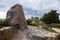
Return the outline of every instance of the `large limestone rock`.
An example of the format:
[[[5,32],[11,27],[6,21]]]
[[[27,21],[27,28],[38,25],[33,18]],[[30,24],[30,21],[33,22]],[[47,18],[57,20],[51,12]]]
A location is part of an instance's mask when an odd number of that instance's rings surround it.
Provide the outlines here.
[[[16,29],[11,27],[3,27],[5,28],[1,28],[0,31],[0,40],[27,40],[25,37],[25,36],[22,31]]]
[[[56,40],[58,38],[56,38],[58,34],[56,33],[50,32],[45,29],[41,27],[29,26],[28,25],[29,30],[26,31],[28,32],[24,32],[27,36],[28,40]],[[60,38],[60,37],[59,36],[59,38]]]
[[[27,26],[26,20],[24,14],[22,6],[18,4],[14,5],[11,9],[9,9],[7,13],[6,22],[9,26],[13,26],[17,28],[18,29],[19,29],[23,30],[28,29]]]

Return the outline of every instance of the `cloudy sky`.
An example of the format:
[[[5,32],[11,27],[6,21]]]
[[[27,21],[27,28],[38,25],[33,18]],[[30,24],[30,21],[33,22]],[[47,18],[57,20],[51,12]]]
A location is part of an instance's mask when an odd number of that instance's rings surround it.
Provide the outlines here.
[[[6,17],[7,10],[11,9],[9,8],[16,4],[19,4],[23,6],[25,15],[26,18],[30,18],[31,16],[38,17],[42,17],[43,14],[48,12],[53,9],[53,10],[57,10],[58,13],[60,13],[60,0],[0,0],[0,19],[5,19]]]

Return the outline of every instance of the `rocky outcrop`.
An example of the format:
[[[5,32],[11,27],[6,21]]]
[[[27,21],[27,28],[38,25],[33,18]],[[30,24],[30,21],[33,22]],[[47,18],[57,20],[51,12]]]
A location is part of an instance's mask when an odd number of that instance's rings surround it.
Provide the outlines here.
[[[25,37],[25,36],[22,31],[16,29],[11,27],[5,27],[1,29],[0,30],[0,40],[27,40]]]
[[[15,28],[23,30],[28,29],[27,26],[26,20],[24,14],[22,6],[18,4],[14,5],[11,9],[8,10],[6,19],[6,23],[10,26],[14,26]]]
[[[38,36],[34,36],[33,35],[32,40],[56,40],[56,38],[50,37],[42,37]]]
[[[57,40],[55,39],[59,40],[56,38],[60,38],[60,37],[56,37],[57,35],[57,34],[50,32],[41,27],[29,26],[27,26],[26,19],[25,20],[23,9],[21,5],[17,4],[16,5],[12,7],[12,8],[8,10],[6,20],[6,24],[10,27],[5,27],[0,29],[0,40]],[[26,31],[26,29],[27,29],[27,30]]]
[[[25,31],[25,35],[26,35],[28,40],[56,40],[58,38],[56,38],[58,34],[56,33],[50,32],[45,29],[41,27],[29,26],[28,25],[29,31],[28,29],[26,33]]]
[[[42,34],[44,33],[40,34],[42,33],[38,33],[42,31],[39,27],[37,27],[37,31],[35,31],[36,29],[36,27],[32,27],[28,26],[29,30],[21,32],[23,31],[19,30],[15,29],[17,28],[9,27],[5,27],[1,29],[0,30],[0,40],[59,40],[59,35],[58,38],[56,37],[57,35],[54,37],[53,35],[55,34],[48,36],[49,34],[46,33]],[[44,34],[47,34],[47,35],[44,36]],[[46,30],[42,30],[44,31]]]
[[[18,31],[13,28],[9,27],[5,27],[1,29],[0,30],[0,40],[11,40],[11,39],[14,35],[14,33],[15,35]]]
[[[0,31],[0,40],[26,40],[28,39],[24,36],[27,36],[22,32],[25,31],[27,29],[28,29],[26,21],[23,10],[22,6],[18,4],[16,4],[16,5],[12,7],[12,8],[8,10],[6,18],[6,25],[7,23],[8,27],[1,28]]]

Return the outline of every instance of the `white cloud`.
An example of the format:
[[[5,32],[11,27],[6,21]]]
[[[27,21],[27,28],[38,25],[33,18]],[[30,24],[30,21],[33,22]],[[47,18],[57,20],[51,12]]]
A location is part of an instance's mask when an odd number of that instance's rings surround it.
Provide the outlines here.
[[[26,19],[31,18],[33,16],[31,15],[25,15]]]
[[[6,12],[0,11],[0,19],[5,19],[6,17]]]
[[[53,9],[53,10],[58,10],[59,13],[59,10],[60,10],[60,1],[59,0],[22,0],[20,1],[20,4],[22,4],[24,6],[24,8],[31,8],[32,10],[37,10],[38,12],[34,14],[40,14],[41,13],[42,14],[46,13]],[[32,12],[29,12],[28,14]],[[29,15],[28,17],[32,15]],[[39,15],[42,16],[42,15]],[[39,13],[39,12],[41,12]],[[39,16],[37,15],[37,16]],[[28,11],[28,10],[27,10]],[[36,15],[35,15],[36,16]]]
[[[55,9],[55,7],[59,8],[57,6],[60,4],[58,0],[21,0],[20,3],[25,7],[34,9],[38,10],[45,9],[50,9],[48,8],[52,7],[51,10],[54,6]]]
[[[25,7],[34,9],[38,9],[39,7],[41,1],[42,3],[42,0],[21,0],[20,3]]]
[[[1,0],[0,4],[5,5],[5,9],[2,10],[8,9],[7,10],[12,6],[15,4],[19,3],[20,4],[24,6],[24,9],[26,7],[27,8],[31,8],[35,10],[39,10],[37,11],[41,10],[48,9],[55,9],[53,8],[57,9],[55,8],[60,8],[59,4],[60,6],[60,4],[58,0]]]
[[[24,10],[25,8],[31,8],[32,10],[37,10],[38,12],[34,14],[40,14],[40,13],[43,14],[53,9],[58,10],[58,12],[60,12],[60,1],[59,0],[2,0],[0,1],[0,5],[3,5],[3,7],[0,7],[0,12],[3,12],[4,13],[4,12],[7,12],[7,10],[9,10],[10,7],[18,3],[20,4],[23,5],[24,8]],[[32,15],[29,15],[28,17]],[[27,14],[26,14],[27,17]],[[28,14],[30,13],[30,12]],[[41,12],[39,13],[39,12]],[[0,14],[2,14],[0,13]],[[28,10],[27,10],[28,11]],[[26,13],[27,13],[27,12]],[[4,15],[4,14],[3,14]],[[36,15],[35,15],[36,16]],[[37,15],[38,16],[38,15]],[[40,16],[41,16],[41,15]]]

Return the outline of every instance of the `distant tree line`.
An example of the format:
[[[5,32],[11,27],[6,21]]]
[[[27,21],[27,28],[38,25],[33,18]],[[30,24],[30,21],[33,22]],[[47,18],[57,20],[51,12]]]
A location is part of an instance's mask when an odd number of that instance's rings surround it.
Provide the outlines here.
[[[60,23],[59,16],[59,12],[58,14],[56,10],[51,10],[50,12],[46,13],[42,16],[43,17],[39,19],[38,17],[33,17],[35,18],[31,17],[31,19],[28,19],[27,22],[28,25],[39,25],[41,21],[42,22],[46,24],[56,23]]]
[[[59,15],[56,10],[51,10],[51,11],[45,14],[44,15],[41,19],[41,20],[47,24],[56,23],[60,23],[59,19]]]
[[[1,20],[0,21],[0,27],[3,26],[7,26],[6,22],[7,21],[3,19]]]
[[[37,17],[32,17],[30,18],[32,19],[28,18],[27,23],[29,25],[35,26],[39,26],[40,24],[40,19]]]

